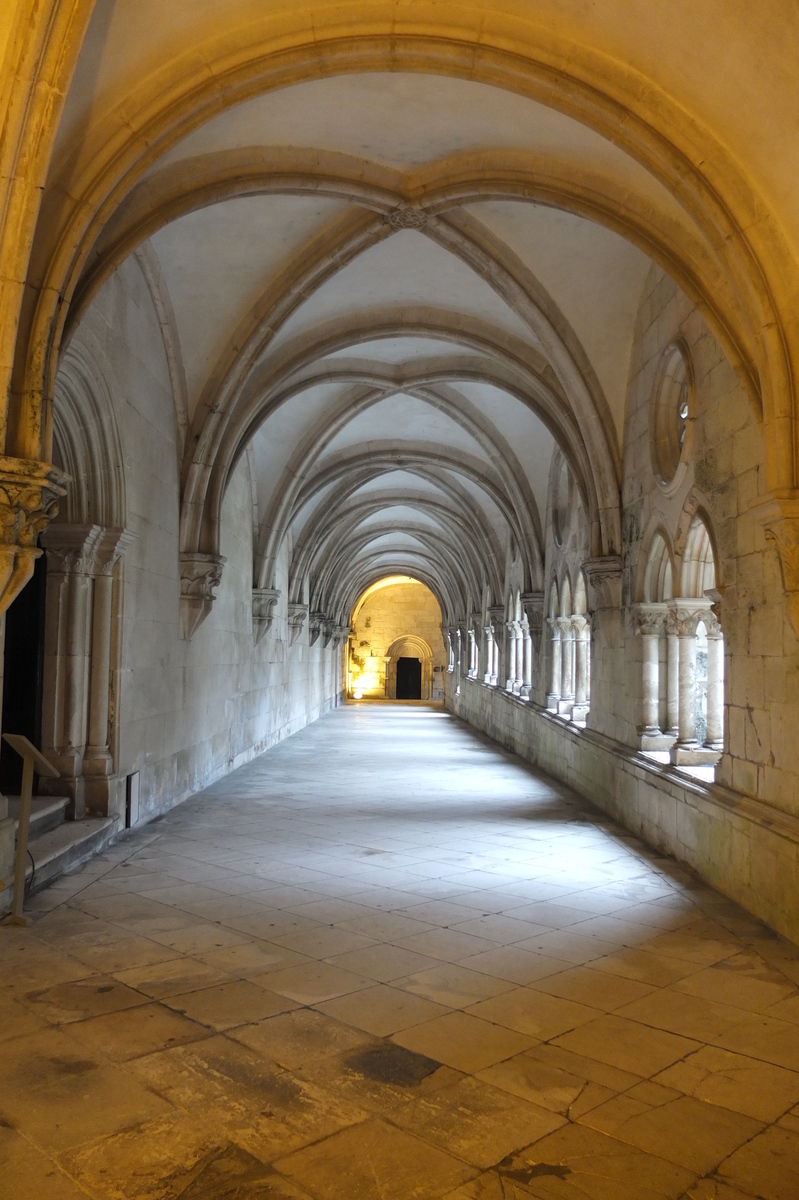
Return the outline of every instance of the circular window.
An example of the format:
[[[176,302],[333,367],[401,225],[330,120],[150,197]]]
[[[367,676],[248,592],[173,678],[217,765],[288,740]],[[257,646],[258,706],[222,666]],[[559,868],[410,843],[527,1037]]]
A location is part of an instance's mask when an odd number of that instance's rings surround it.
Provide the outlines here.
[[[572,476],[565,458],[561,458],[560,465],[557,472],[553,493],[552,509],[553,519],[553,532],[557,544],[561,546],[567,541],[573,525],[575,502],[575,490]]]
[[[677,487],[686,469],[693,424],[693,373],[687,349],[682,343],[673,343],[665,350],[654,390],[650,418],[650,446],[653,469],[662,488],[669,491]]]

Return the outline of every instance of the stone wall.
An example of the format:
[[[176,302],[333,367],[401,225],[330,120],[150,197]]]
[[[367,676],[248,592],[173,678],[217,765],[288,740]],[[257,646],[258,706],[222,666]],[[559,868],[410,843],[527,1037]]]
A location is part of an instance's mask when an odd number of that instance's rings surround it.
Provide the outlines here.
[[[431,695],[424,697],[437,701],[443,700],[443,675],[447,662],[441,630],[441,610],[433,594],[425,585],[417,582],[404,582],[380,587],[369,594],[356,614],[350,640],[350,664],[351,690],[360,690],[365,698],[383,698],[392,693],[392,666],[395,673],[397,654],[426,659],[431,685]],[[418,645],[412,640],[398,645],[406,637],[420,640]],[[425,664],[423,660],[423,682],[425,678]]]
[[[145,281],[135,259],[123,264],[96,300],[75,336],[96,368],[112,401],[122,447],[127,530],[134,536],[121,564],[122,593],[120,675],[116,705],[116,773],[122,777],[140,771],[140,817],[146,819],[170,807],[305,725],[337,703],[342,683],[342,647],[319,640],[311,647],[307,624],[292,645],[287,624],[287,551],[281,557],[276,581],[281,593],[271,627],[258,644],[254,644],[252,618],[253,506],[247,458],[241,459],[226,493],[220,547],[226,561],[212,611],[189,641],[181,637],[180,614],[178,465],[177,424],[162,338]]]
[[[467,677],[465,670],[447,676],[447,705],[460,716],[574,788],[662,850],[689,864],[711,883],[787,935],[799,940],[799,899],[795,886],[799,840],[799,744],[794,731],[799,697],[799,656],[785,601],[776,550],[767,542],[756,512],[766,493],[763,442],[756,410],[719,345],[693,304],[659,268],[652,266],[644,286],[632,343],[623,452],[623,566],[616,606],[599,605],[589,586],[591,633],[591,705],[585,729],[545,711],[552,665],[552,641],[545,618],[530,704]],[[724,638],[724,749],[715,771],[715,783],[708,783],[640,754],[643,688],[642,638],[636,635],[635,608],[645,598],[645,575],[654,538],[661,535],[667,545],[675,598],[684,593],[689,527],[698,514],[709,531],[717,573],[712,598]],[[691,403],[680,466],[671,480],[659,477],[653,457],[654,396],[671,346],[682,346],[692,373]],[[557,537],[557,469],[553,462],[546,519],[545,617],[551,613],[553,581],[560,596],[567,576],[573,593],[589,538],[576,503],[566,529]],[[660,661],[661,683],[667,663]]]

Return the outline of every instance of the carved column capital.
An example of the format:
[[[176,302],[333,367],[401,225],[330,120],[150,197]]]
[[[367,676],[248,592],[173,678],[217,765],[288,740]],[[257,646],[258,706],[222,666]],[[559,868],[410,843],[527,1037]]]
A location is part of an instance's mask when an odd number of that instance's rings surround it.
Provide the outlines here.
[[[583,570],[589,586],[590,609],[619,609],[621,602],[622,576],[622,564],[620,556],[605,556],[590,559],[583,563]]]
[[[345,642],[349,636],[351,631],[350,625],[346,624],[335,624],[333,627],[332,638],[334,646],[338,646]]]
[[[633,620],[636,634],[642,636],[658,636],[665,627],[668,611],[666,603],[639,603],[633,607]]]
[[[280,590],[273,588],[252,588],[252,620],[254,643],[258,644],[271,626],[274,618],[275,607],[280,595]]]
[[[703,622],[707,625],[714,622],[718,624],[717,619],[712,612],[712,602],[709,598],[699,597],[678,597],[668,602],[667,632],[675,633],[680,637],[694,637],[699,624]]]
[[[180,552],[180,604],[182,635],[184,639],[189,640],[210,613],[215,599],[215,592],[221,581],[223,567],[226,559],[221,556],[198,552]]]
[[[35,561],[41,552],[37,546],[37,539],[57,514],[59,502],[65,494],[69,477],[51,464],[0,455],[0,615],[6,610],[32,576]]]

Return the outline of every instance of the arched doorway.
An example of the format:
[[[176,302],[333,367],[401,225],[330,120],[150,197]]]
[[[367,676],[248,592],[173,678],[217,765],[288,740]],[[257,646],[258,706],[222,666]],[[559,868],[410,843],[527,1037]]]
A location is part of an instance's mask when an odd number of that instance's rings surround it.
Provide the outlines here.
[[[425,639],[409,634],[396,639],[388,648],[386,670],[386,697],[390,699],[413,699],[428,700],[432,699],[433,654],[430,646]]]

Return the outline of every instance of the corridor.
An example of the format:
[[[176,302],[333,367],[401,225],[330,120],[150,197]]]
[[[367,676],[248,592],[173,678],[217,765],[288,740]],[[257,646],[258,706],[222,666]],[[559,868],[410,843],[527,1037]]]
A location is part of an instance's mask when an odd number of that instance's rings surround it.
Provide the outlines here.
[[[32,898],[30,930],[0,929],[0,1195],[11,1200],[435,1200],[659,1200],[663,1198],[791,1200],[799,1194],[799,952],[688,873],[436,707],[367,703],[339,708]]]

